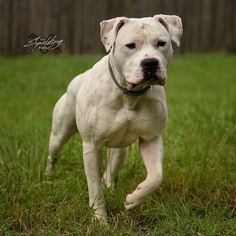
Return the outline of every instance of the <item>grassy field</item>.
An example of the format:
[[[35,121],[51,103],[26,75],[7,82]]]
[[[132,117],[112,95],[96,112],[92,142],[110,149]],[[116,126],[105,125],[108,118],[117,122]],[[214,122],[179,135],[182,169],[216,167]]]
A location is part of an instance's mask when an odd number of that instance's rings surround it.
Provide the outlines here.
[[[235,235],[236,229],[236,56],[225,54],[215,54],[203,55],[189,54],[175,57],[169,70],[169,76],[166,89],[169,111],[169,118],[164,140],[165,145],[164,178],[163,184],[150,198],[146,203],[131,211],[125,211],[123,205],[126,194],[132,191],[145,176],[145,171],[136,146],[132,147],[127,161],[119,176],[116,191],[104,189],[109,217],[109,224],[105,227],[91,221],[91,211],[88,206],[88,192],[83,167],[80,135],[75,136],[65,147],[55,172],[51,179],[46,179],[43,174],[47,153],[47,148],[51,122],[51,111],[56,101],[65,90],[68,83],[74,76],[90,67],[99,57],[86,56],[82,57],[38,55],[0,59],[0,235],[169,235]]]

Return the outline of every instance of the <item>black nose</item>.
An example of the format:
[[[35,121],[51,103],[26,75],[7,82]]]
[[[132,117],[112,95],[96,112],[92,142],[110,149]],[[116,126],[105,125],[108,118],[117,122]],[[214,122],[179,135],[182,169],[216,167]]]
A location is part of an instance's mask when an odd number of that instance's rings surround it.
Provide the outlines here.
[[[145,68],[153,68],[153,67],[157,68],[159,64],[159,61],[157,59],[153,58],[148,58],[141,61],[141,66]]]

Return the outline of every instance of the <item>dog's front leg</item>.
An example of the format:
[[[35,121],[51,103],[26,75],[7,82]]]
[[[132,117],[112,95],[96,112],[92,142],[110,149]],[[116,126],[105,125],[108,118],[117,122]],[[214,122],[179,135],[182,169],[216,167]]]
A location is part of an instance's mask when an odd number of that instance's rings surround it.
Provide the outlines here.
[[[158,187],[162,180],[162,168],[163,148],[162,137],[160,136],[151,141],[146,142],[142,140],[140,140],[140,149],[142,157],[145,167],[147,171],[147,176],[145,180],[137,186],[137,188],[131,194],[127,195],[125,204],[125,208],[127,209],[131,209],[139,204],[144,201],[146,197]]]
[[[83,156],[85,171],[86,176],[87,180],[89,195],[89,204],[95,211],[95,217],[99,219],[106,220],[107,213],[106,213],[104,197],[102,192],[101,183],[100,169],[101,161],[101,150],[98,150],[96,146],[92,144],[83,142]]]

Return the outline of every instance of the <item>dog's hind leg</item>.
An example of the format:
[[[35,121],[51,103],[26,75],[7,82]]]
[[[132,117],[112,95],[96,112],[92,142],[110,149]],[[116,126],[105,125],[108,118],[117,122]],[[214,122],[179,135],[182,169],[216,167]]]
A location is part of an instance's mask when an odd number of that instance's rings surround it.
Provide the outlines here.
[[[127,154],[128,148],[120,149],[110,148],[108,152],[107,168],[106,169],[103,176],[103,181],[108,188],[113,188],[115,184],[115,178],[117,177],[118,173],[124,162],[126,158]]]
[[[69,138],[77,132],[76,124],[75,119],[75,100],[72,94],[68,93],[66,93],[59,99],[54,108],[53,115],[52,124],[52,128],[50,136],[49,147],[49,152],[45,174],[46,175],[50,175],[55,166],[56,163],[58,158],[58,155],[63,146],[69,139]]]

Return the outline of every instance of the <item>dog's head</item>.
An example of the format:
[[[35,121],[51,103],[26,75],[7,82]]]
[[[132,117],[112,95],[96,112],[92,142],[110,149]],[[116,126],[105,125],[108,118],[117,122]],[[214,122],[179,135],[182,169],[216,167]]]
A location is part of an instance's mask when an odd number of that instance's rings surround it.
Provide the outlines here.
[[[173,41],[178,47],[180,44],[180,40],[183,31],[181,18],[174,15],[155,15],[154,17],[136,18],[119,17],[103,21],[100,23],[101,27],[101,40],[107,52],[111,54],[118,70],[124,77],[129,87],[134,87],[141,84],[143,85],[147,84],[152,85],[164,85],[167,77],[167,67],[172,57],[173,52],[172,43]]]

